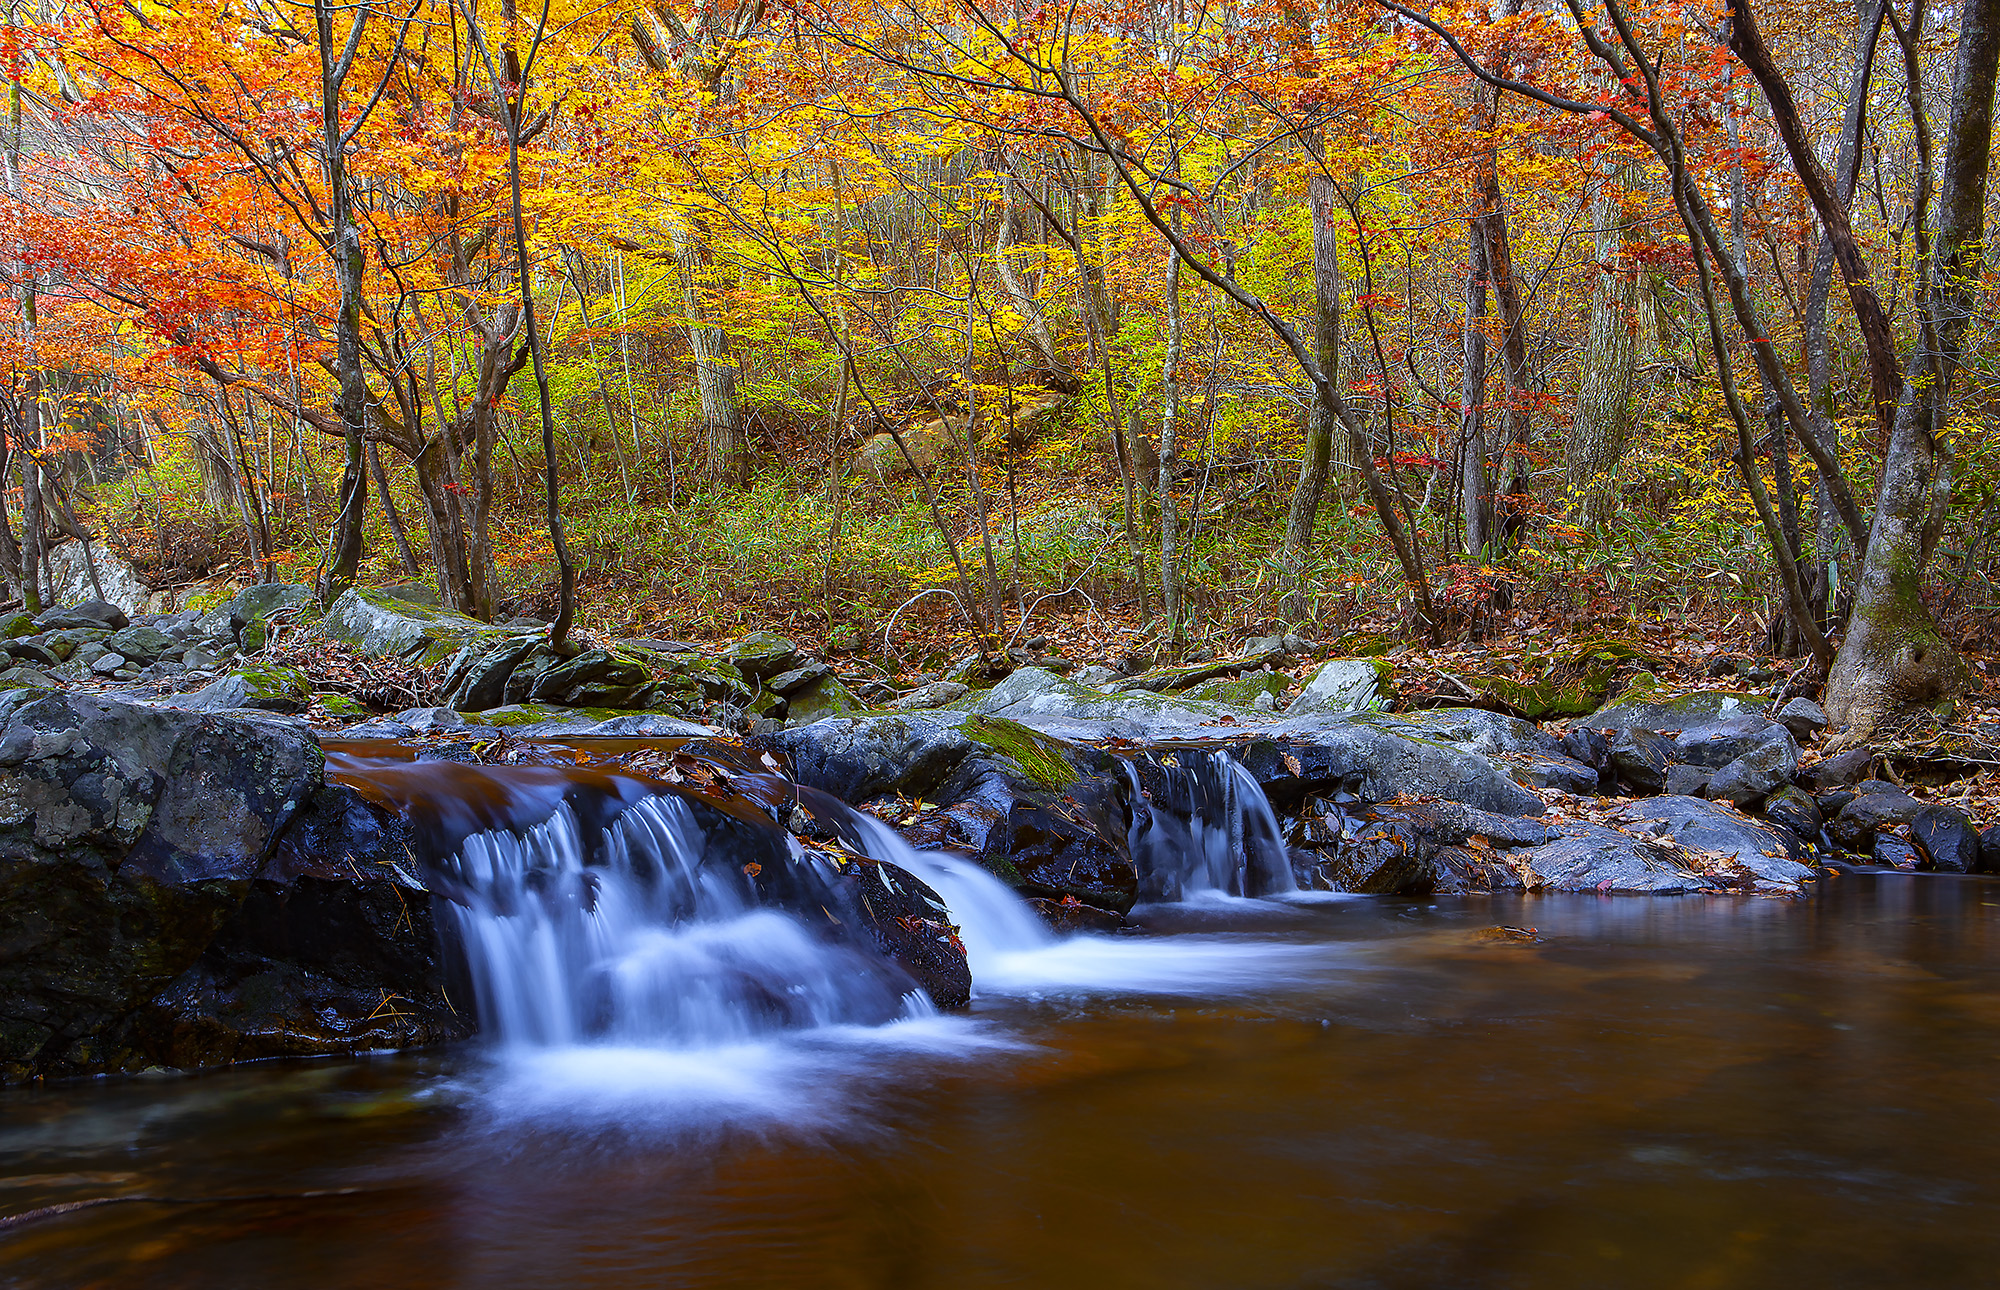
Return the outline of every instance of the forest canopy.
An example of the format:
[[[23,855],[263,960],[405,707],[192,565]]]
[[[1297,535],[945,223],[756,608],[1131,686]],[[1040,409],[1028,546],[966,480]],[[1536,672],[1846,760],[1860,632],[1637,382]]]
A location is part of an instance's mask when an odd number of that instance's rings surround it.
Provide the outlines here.
[[[1815,670],[1834,719],[1864,729],[1963,699],[1995,629],[1999,470],[1987,181],[2000,28],[1993,0],[1717,3],[1012,3],[845,0],[616,3],[55,0],[14,6],[0,39],[9,85],[4,187],[0,592],[38,610],[54,543],[107,541],[161,582],[424,580],[446,605],[483,619],[530,611],[583,631],[813,629],[833,648],[996,654],[1039,632],[1113,633],[1165,647],[1286,624],[1340,631],[1365,623],[1433,645],[1505,633],[1525,613],[1593,623],[1620,616],[1730,634]]]

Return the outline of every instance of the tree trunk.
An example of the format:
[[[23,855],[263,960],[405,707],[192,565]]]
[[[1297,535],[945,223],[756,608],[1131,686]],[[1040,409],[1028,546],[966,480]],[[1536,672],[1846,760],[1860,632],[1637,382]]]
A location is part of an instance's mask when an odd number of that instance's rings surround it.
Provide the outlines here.
[[[1303,570],[1328,480],[1336,426],[1323,404],[1316,399],[1309,408],[1303,456],[1288,515],[1284,544],[1284,566],[1290,583],[1283,612],[1289,619],[1304,620],[1310,604]],[[1317,362],[1332,381],[1340,380],[1342,276],[1338,258],[1336,211],[1337,197],[1332,179],[1321,170],[1310,175],[1307,188],[1313,225],[1314,347]]]
[[[1485,554],[1492,539],[1493,500],[1491,479],[1488,472],[1484,420],[1487,350],[1483,319],[1487,309],[1488,266],[1486,259],[1486,239],[1477,219],[1468,225],[1468,260],[1462,333],[1463,365],[1460,410],[1460,498],[1463,517],[1464,554],[1477,560]]]
[[[1592,207],[1597,274],[1594,282],[1579,379],[1576,416],[1567,445],[1567,472],[1575,522],[1585,529],[1601,529],[1610,517],[1616,496],[1615,472],[1630,439],[1631,401],[1636,365],[1634,338],[1638,275],[1624,261],[1622,247],[1630,226],[1623,213],[1622,187],[1639,179],[1639,166],[1618,165],[1601,185]]]
[[[344,462],[328,558],[317,588],[322,602],[329,602],[354,582],[362,552],[366,481],[363,445],[369,397],[360,353],[365,261],[360,230],[353,221],[340,107],[342,81],[353,55],[338,65],[329,0],[314,0],[320,64],[325,164],[328,178],[331,227],[327,245],[340,298],[336,322],[336,375],[339,383],[338,406],[343,428]]]
[[[1849,627],[1831,671],[1826,695],[1829,717],[1864,739],[1912,708],[1958,698],[1971,689],[1972,677],[1956,650],[1945,640],[1922,597],[1924,571],[1936,536],[1929,520],[1938,488],[1947,487],[1938,440],[1947,426],[1952,382],[1961,358],[1959,350],[1979,297],[1986,184],[1989,168],[1996,73],[2000,67],[2000,0],[1972,0],[1960,12],[1951,123],[1940,183],[1935,242],[1925,276],[1921,338],[1907,366]]]

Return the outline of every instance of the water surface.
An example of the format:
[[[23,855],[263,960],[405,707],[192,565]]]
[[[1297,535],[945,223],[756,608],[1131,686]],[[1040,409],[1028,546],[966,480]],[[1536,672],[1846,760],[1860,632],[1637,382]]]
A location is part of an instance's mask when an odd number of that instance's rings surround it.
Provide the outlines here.
[[[120,1197],[0,1228],[0,1285],[30,1287],[743,1287],[1576,1287],[1967,1286],[1991,1283],[2000,1253],[2000,882],[1912,876],[1849,877],[1812,903],[1695,897],[1201,902],[1149,911],[1149,936],[1061,943],[997,955],[968,1014],[814,1030],[689,1051],[618,1044],[374,1057],[0,1093],[0,1215]],[[1495,924],[1534,926],[1538,943],[1485,934]]]

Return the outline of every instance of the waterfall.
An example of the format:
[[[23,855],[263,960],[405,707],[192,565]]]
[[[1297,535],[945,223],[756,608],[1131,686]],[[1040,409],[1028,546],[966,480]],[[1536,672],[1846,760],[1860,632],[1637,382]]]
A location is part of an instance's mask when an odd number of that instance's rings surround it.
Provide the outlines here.
[[[883,822],[857,814],[865,849],[873,858],[891,861],[927,882],[944,899],[965,947],[975,986],[998,967],[1003,955],[1039,949],[1054,943],[1057,937],[1020,895],[972,860],[944,853],[916,851]]]
[[[689,807],[676,797],[643,798],[589,839],[567,804],[533,828],[474,833],[459,848],[456,879],[463,896],[451,909],[475,991],[483,1029],[503,1046],[556,1047],[588,1042],[702,1048],[745,1041],[762,1034],[845,1023],[871,1025],[931,1010],[929,1001],[879,955],[818,935],[792,914],[758,904],[752,884],[737,864],[704,863],[710,845]],[[823,865],[788,838],[794,866]]]
[[[1225,751],[1183,748],[1126,761],[1125,770],[1135,796],[1127,843],[1140,875],[1142,899],[1172,901],[1212,893],[1242,897],[1280,894],[1297,891],[1297,882],[1272,807],[1255,777]]]

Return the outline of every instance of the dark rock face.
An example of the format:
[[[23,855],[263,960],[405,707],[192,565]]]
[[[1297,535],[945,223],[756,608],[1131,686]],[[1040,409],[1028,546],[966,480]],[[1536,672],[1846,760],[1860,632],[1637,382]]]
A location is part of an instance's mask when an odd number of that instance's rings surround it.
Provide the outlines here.
[[[1922,858],[1911,844],[1887,832],[1874,836],[1872,847],[1872,862],[1879,866],[1914,872],[1922,866]]]
[[[1714,800],[1727,801],[1742,810],[1759,804],[1775,789],[1789,784],[1797,766],[1797,755],[1787,736],[1786,741],[1765,743],[1755,747],[1716,770],[1709,783],[1707,795]]]
[[[321,784],[322,762],[317,743],[304,730],[160,710],[88,695],[17,691],[0,698],[0,928],[0,1079],[118,1069],[152,1056],[123,1051],[105,1041],[195,962],[238,908],[279,838]]]
[[[1595,891],[1605,894],[1670,894],[1713,889],[1717,884],[1681,861],[1677,850],[1660,842],[1596,824],[1567,822],[1559,826],[1559,837],[1528,854],[1536,888],[1557,891]]]
[[[1894,785],[1880,781],[1864,780],[1855,787],[1855,796],[1840,807],[1827,824],[1827,831],[1832,841],[1843,850],[1864,854],[1871,853],[1877,832],[1885,825],[1910,823],[1923,807],[1922,803]]]
[[[1795,770],[1798,758],[1796,744],[1785,727],[1753,713],[1734,715],[1702,723],[1681,731],[1673,740],[1673,759],[1686,763],[1718,769],[1755,752],[1774,745],[1786,752]]]
[[[1673,746],[1661,735],[1651,730],[1633,727],[1621,727],[1610,732],[1609,743],[1611,758],[1619,778],[1640,794],[1658,793],[1664,786],[1667,767],[1672,758]]]
[[[1631,804],[1612,818],[1620,830],[1670,841],[1682,849],[1681,860],[1717,877],[1720,885],[1743,890],[1794,893],[1817,876],[1804,857],[1800,841],[1787,830],[1750,818],[1724,804],[1687,797],[1662,797]]]
[[[116,606],[100,600],[85,601],[73,607],[48,610],[35,620],[35,625],[42,631],[66,629],[101,629],[113,632],[130,624],[127,614]]]
[[[1801,785],[1815,791],[1822,791],[1856,783],[1867,778],[1869,770],[1875,759],[1875,753],[1865,749],[1853,749],[1834,755],[1801,770],[1799,781]]]
[[[1353,810],[1326,798],[1306,802],[1291,826],[1287,841],[1297,854],[1308,857],[1312,885],[1336,890],[1409,896],[1522,889],[1525,885],[1519,853],[1506,848],[1543,845],[1551,831],[1538,820],[1499,815],[1444,801],[1405,806],[1354,804]]]
[[[1706,768],[1676,763],[1667,767],[1662,790],[1663,794],[1673,796],[1707,796],[1714,772]]]
[[[1930,805],[1917,812],[1910,822],[1910,840],[1928,868],[1948,872],[1968,873],[1978,871],[1981,855],[1980,838],[1969,818],[1952,806]]]
[[[1815,843],[1823,838],[1823,820],[1818,806],[1813,797],[1795,786],[1786,786],[1774,792],[1766,800],[1762,809],[1765,818],[1775,824],[1781,825],[1806,842]]]

